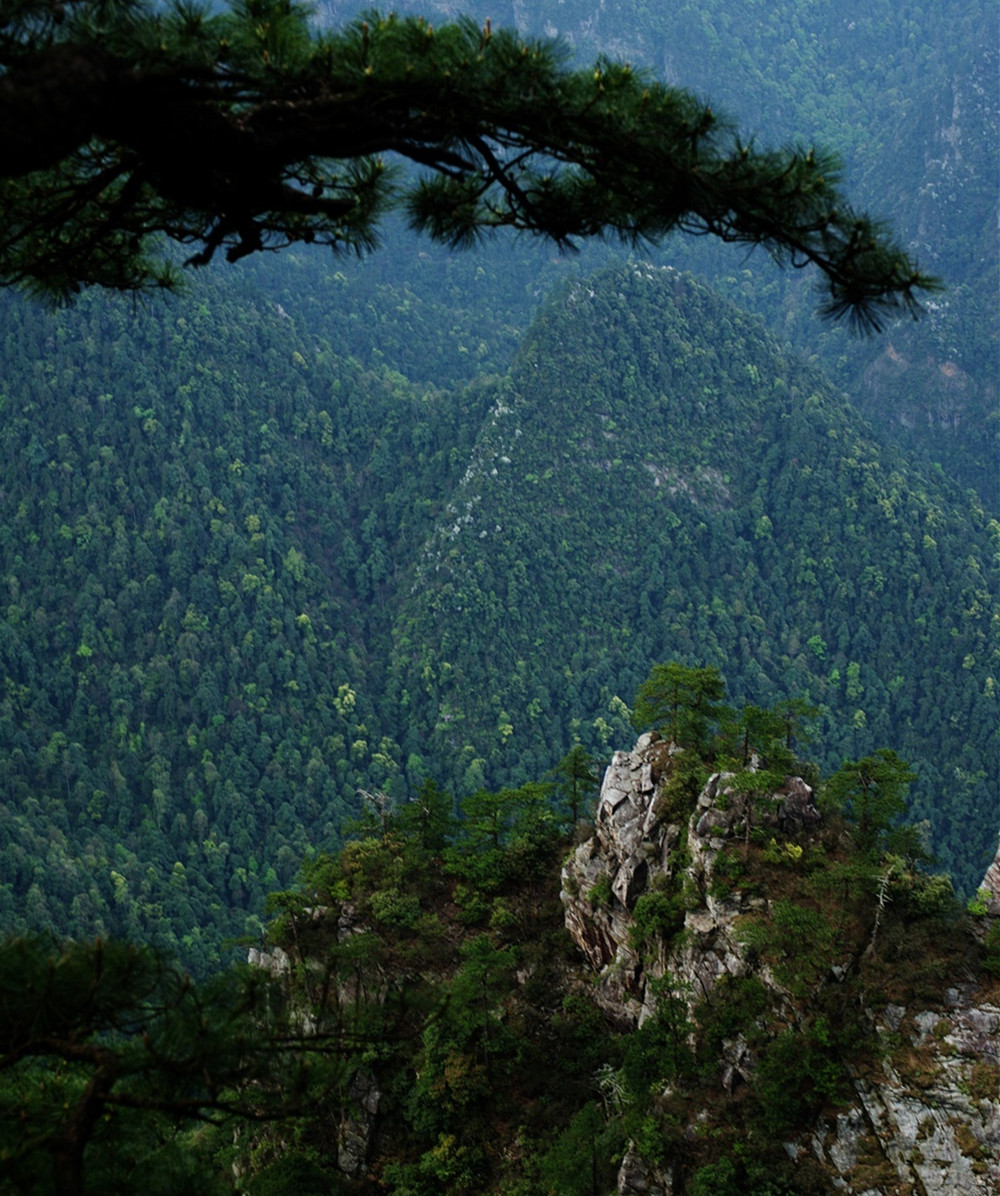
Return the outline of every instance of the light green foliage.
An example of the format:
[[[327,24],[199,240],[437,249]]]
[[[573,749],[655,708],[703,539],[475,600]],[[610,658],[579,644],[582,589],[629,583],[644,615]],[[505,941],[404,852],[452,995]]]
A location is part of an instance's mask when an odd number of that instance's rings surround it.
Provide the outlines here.
[[[585,896],[592,906],[597,907],[609,905],[613,897],[612,882],[610,875],[603,872]]]
[[[803,855],[803,847],[799,844],[788,842],[780,844],[773,837],[768,843],[763,853],[764,858],[770,863],[782,864],[788,866],[797,866],[801,860]]]
[[[831,964],[835,938],[834,930],[821,910],[804,906],[785,899],[776,901],[769,917],[749,919],[740,926],[740,936],[746,952],[752,957],[762,957],[772,965],[775,976],[780,983],[787,986],[799,997],[805,997],[821,983]]]
[[[631,912],[632,923],[629,934],[631,944],[634,948],[668,946],[671,939],[684,927],[685,903],[682,894],[654,891],[640,895]]]
[[[945,875],[930,875],[916,871],[907,871],[904,866],[898,873],[905,886],[901,895],[909,907],[921,916],[946,918],[955,914],[959,908],[951,878]]]

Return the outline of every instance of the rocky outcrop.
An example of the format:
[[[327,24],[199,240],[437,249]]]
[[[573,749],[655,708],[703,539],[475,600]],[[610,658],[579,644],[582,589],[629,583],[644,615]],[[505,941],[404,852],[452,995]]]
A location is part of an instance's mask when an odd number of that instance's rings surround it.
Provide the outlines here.
[[[984,878],[982,886],[982,894],[985,899],[987,908],[986,913],[992,917],[1000,917],[1000,844],[997,853]]]
[[[733,927],[738,918],[766,906],[760,897],[735,893],[719,898],[712,893],[712,867],[717,855],[745,826],[747,812],[727,773],[713,774],[699,797],[694,815],[683,823],[671,818],[666,781],[675,749],[653,733],[645,734],[631,752],[616,752],[605,774],[595,820],[595,835],[577,849],[562,871],[562,894],[567,930],[599,974],[598,993],[603,1008],[617,1023],[639,1025],[653,1009],[647,992],[649,980],[662,978],[667,960],[642,963],[630,940],[634,904],[651,886],[677,879],[686,892],[684,966],[696,994],[705,995],[720,975],[746,971]],[[820,819],[810,787],[792,776],[765,802],[758,802],[757,821],[783,835],[817,824]]]
[[[337,1128],[337,1168],[345,1174],[354,1177],[363,1173],[367,1163],[374,1136],[381,1094],[374,1076],[366,1069],[360,1069],[352,1078],[348,1091],[348,1101],[342,1109],[340,1123]]]
[[[646,889],[651,875],[671,877],[683,828],[667,818],[662,781],[668,770],[671,747],[653,734],[643,735],[632,752],[616,752],[605,774],[595,821],[595,835],[578,848],[562,872],[562,895],[568,932],[600,975],[599,1000],[608,1015],[619,1024],[636,1026],[642,1019],[646,1001],[647,976],[635,950],[629,944],[632,908]]]
[[[699,796],[694,813],[681,825],[671,813],[668,783],[674,750],[654,735],[645,735],[630,752],[616,752],[604,778],[593,837],[578,848],[563,868],[562,889],[566,926],[597,975],[598,1000],[620,1025],[639,1025],[656,1010],[650,980],[671,973],[675,992],[694,1004],[724,977],[748,972],[747,953],[737,932],[740,917],[769,908],[768,898],[713,883],[716,863],[723,849],[740,850],[749,812],[727,773],[712,776]],[[830,1175],[831,1189],[849,1196],[993,1196],[1000,1191],[1000,1007],[975,977],[943,984],[938,998],[909,1006],[891,1005],[867,1013],[872,1033],[885,1047],[872,1053],[878,1064],[851,1077],[853,1097],[786,1147],[791,1158],[813,1157]],[[753,824],[771,826],[774,850],[796,851],[822,821],[810,788],[800,778],[791,778],[753,811]],[[684,932],[658,953],[639,952],[630,939],[636,903],[644,893],[665,888],[685,895]],[[653,1166],[632,1147],[626,1153],[619,1178],[620,1193],[671,1193],[676,1189],[668,1165]],[[725,1045],[718,1069],[720,1091],[752,1076],[756,1059],[739,1041]],[[754,973],[770,986],[775,1007],[786,1024],[796,1021],[794,1001],[763,967]],[[1000,915],[1000,851],[984,882],[991,915]]]

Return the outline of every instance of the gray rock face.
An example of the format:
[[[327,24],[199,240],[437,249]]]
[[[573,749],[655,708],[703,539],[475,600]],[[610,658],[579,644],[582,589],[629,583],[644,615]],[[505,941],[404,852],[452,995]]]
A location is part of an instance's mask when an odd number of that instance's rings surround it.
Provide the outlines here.
[[[616,752],[605,774],[595,821],[595,836],[580,846],[563,869],[561,894],[568,931],[599,976],[599,1001],[610,1017],[623,1025],[636,1025],[641,1020],[645,1003],[647,976],[628,941],[633,907],[648,885],[651,874],[671,875],[671,850],[679,840],[681,828],[665,819],[661,781],[670,757],[670,746],[651,733],[641,737],[632,752]]]
[[[984,878],[982,888],[987,895],[987,911],[989,916],[996,917],[1000,916],[1000,844],[997,853]]]
[[[353,1077],[348,1093],[349,1102],[337,1131],[337,1147],[338,1169],[347,1175],[358,1176],[364,1172],[374,1132],[381,1093],[371,1072],[360,1070]]]
[[[675,1189],[674,1184],[669,1176],[662,1176],[643,1159],[633,1147],[629,1147],[623,1159],[619,1172],[617,1189],[619,1196],[673,1196]]]
[[[669,972],[676,980],[675,996],[709,993],[722,976],[741,976],[749,970],[735,926],[739,916],[768,907],[766,898],[748,898],[736,890],[721,898],[713,896],[713,866],[726,841],[742,840],[745,813],[726,773],[711,776],[688,823],[683,864],[674,856],[684,828],[671,822],[663,785],[673,749],[648,734],[629,752],[616,752],[604,779],[593,838],[579,847],[564,867],[562,893],[566,926],[596,973],[599,1000],[610,1016],[623,1026],[637,1026],[656,1010],[649,982]],[[983,990],[968,982],[944,990],[932,1009],[889,1005],[872,1018],[872,1033],[903,1046],[903,1050],[886,1051],[880,1074],[853,1077],[854,1098],[832,1118],[818,1121],[809,1134],[785,1145],[791,1157],[814,1155],[830,1173],[831,1190],[850,1196],[996,1196],[1000,1191],[1000,1008],[981,996]],[[642,961],[628,941],[636,900],[662,877],[672,877],[680,867],[684,894],[690,895],[681,945]],[[776,837],[808,831],[822,820],[811,790],[800,778],[790,778],[753,819],[774,828]],[[619,1176],[619,1193],[669,1196],[675,1189],[668,1167],[653,1166],[631,1147],[624,1158]],[[722,1090],[752,1077],[755,1061],[741,1039],[725,1045],[718,1072]],[[1000,916],[1000,850],[984,881],[991,916]],[[794,1014],[788,995],[762,967],[754,973],[772,989],[775,1009]]]

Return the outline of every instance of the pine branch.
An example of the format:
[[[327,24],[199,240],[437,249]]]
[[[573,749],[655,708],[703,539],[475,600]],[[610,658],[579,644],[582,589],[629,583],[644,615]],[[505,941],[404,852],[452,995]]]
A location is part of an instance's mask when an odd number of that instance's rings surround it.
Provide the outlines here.
[[[162,11],[149,0],[73,0],[62,9],[46,0],[19,0],[0,28],[0,199],[4,211],[0,250],[0,284],[29,284],[63,296],[86,284],[137,290],[170,278],[148,253],[163,234],[194,248],[187,263],[202,266],[223,250],[228,260],[301,242],[369,250],[382,214],[403,207],[416,229],[459,246],[501,226],[528,231],[568,247],[579,237],[612,236],[629,243],[657,240],[676,230],[764,248],[782,263],[819,269],[828,292],[821,313],[875,331],[889,315],[919,313],[918,293],[935,289],[873,219],[854,215],[840,191],[836,165],[810,151],[763,152],[740,142],[711,109],[625,65],[602,61],[590,70],[571,70],[557,47],[461,19],[436,30],[422,20],[370,17],[333,36],[317,33],[298,6],[270,0],[235,0],[230,11],[214,14],[187,2]],[[430,172],[415,180],[389,167],[393,158]]]

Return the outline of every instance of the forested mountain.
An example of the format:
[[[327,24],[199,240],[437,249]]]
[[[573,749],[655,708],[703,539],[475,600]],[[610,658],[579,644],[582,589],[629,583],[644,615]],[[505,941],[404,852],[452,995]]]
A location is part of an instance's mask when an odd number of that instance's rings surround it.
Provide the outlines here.
[[[737,700],[806,696],[822,707],[826,763],[889,742],[919,766],[913,815],[929,822],[933,846],[966,889],[981,876],[995,826],[995,601],[988,588],[986,519],[974,503],[885,451],[817,372],[782,355],[760,326],[677,273],[634,264],[567,287],[544,309],[507,374],[443,392],[409,382],[386,362],[358,364],[258,290],[237,298],[226,281],[209,279],[188,298],[137,314],[126,302],[89,295],[72,311],[52,314],[4,300],[2,554],[3,922],[12,929],[51,925],[61,933],[117,932],[168,943],[199,969],[212,964],[226,935],[259,934],[266,892],[289,882],[309,848],[334,842],[362,787],[403,799],[431,775],[460,797],[479,787],[535,780],[578,739],[601,755],[629,735],[627,704],[655,658],[718,665]]]
[[[761,325],[678,273],[633,263],[567,286],[535,322],[508,376],[495,387],[492,410],[462,480],[416,565],[411,598],[395,626],[394,659],[411,751],[446,763],[436,774],[465,791],[501,777],[521,784],[548,767],[553,747],[578,738],[603,755],[625,736],[625,708],[653,660],[675,658],[718,666],[741,702],[805,697],[823,709],[824,766],[887,742],[921,764],[914,813],[927,821],[941,861],[972,885],[992,849],[996,643],[988,529],[983,512],[937,477],[921,475],[880,444],[844,399],[814,370],[783,356]]]
[[[719,249],[673,240],[646,265],[623,267],[600,245],[569,261],[527,241],[497,241],[470,255],[432,249],[391,225],[383,249],[363,261],[296,253],[196,278],[187,296],[143,308],[93,294],[52,315],[5,295],[0,308],[3,475],[0,484],[2,843],[1,916],[8,929],[48,926],[70,935],[109,931],[165,941],[198,969],[212,965],[226,936],[259,934],[266,892],[289,881],[314,845],[332,843],[366,787],[403,799],[432,774],[455,792],[536,779],[577,739],[600,755],[629,737],[627,704],[656,658],[717,664],[738,701],[805,695],[822,709],[823,764],[889,742],[919,767],[912,808],[963,889],[977,883],[996,827],[995,608],[983,511],[947,477],[996,506],[996,51],[985,4],[874,6],[711,4],[663,9],[575,3],[472,14],[635,60],[709,95],[766,141],[817,140],[840,151],[857,200],[894,219],[906,244],[949,285],[924,322],[860,344],[814,319],[799,277]],[[665,259],[696,270],[732,299],[761,313],[778,339],[686,278],[658,269]],[[321,16],[342,21],[353,9],[325,4]]]
[[[1000,119],[995,101],[1000,80],[996,7],[982,0],[921,1],[904,7],[887,0],[861,4],[795,0],[763,5],[753,0],[706,0],[697,4],[651,5],[631,0],[562,0],[557,5],[515,3],[499,9],[485,0],[469,0],[459,7],[482,21],[513,22],[530,34],[563,37],[585,62],[600,52],[629,60],[705,97],[763,144],[818,144],[839,153],[852,196],[890,222],[924,267],[940,275],[948,288],[919,325],[898,324],[883,338],[860,343],[840,328],[817,328],[809,288],[796,273],[778,274],[764,257],[674,237],[655,260],[695,271],[742,305],[761,314],[775,333],[821,365],[885,436],[928,461],[940,463],[963,487],[975,487],[993,512],[1000,508],[997,378],[1000,374],[997,328],[998,259],[996,178],[1000,163]],[[359,11],[357,4],[326,0],[318,9],[325,19],[336,23]],[[406,0],[396,7],[408,11],[452,13],[452,0]],[[509,276],[513,264],[502,259],[489,281]],[[535,269],[549,269],[546,250],[535,253]]]
[[[101,1191],[389,1192],[394,1196],[579,1196],[667,1187],[690,1196],[799,1196],[831,1190],[901,1196],[917,1185],[986,1195],[997,1184],[1000,901],[998,718],[997,217],[997,16],[986,4],[714,0],[665,7],[620,0],[402,3],[403,9],[472,14],[634,61],[707,95],[765,142],[818,141],[842,154],[850,194],[896,223],[902,242],[947,283],[923,320],[865,342],[815,318],[800,275],[723,247],[680,240],[630,255],[596,244],[567,259],[526,240],[498,239],[469,254],[429,247],[389,220],[382,248],[364,261],[297,252],[194,273],[188,292],[144,305],[93,292],[54,312],[0,291],[0,925],[4,999],[0,1187],[65,1192],[58,1149]],[[686,745],[650,712],[651,666],[716,679],[732,707]],[[342,22],[357,6],[326,0],[320,18]],[[610,761],[593,838],[586,819]],[[255,968],[220,971],[250,948]]]
[[[123,301],[88,296],[71,312],[52,316],[4,299],[2,567],[6,599],[0,631],[3,666],[4,922],[11,927],[54,925],[63,934],[105,929],[168,942],[202,964],[215,956],[221,936],[245,931],[241,910],[261,911],[265,892],[291,879],[309,845],[335,838],[362,785],[381,785],[397,768],[396,728],[381,707],[384,604],[394,569],[428,532],[438,496],[461,467],[478,425],[482,400],[419,390],[386,368],[374,373],[342,360],[276,310],[210,285],[192,299],[139,316]]]

